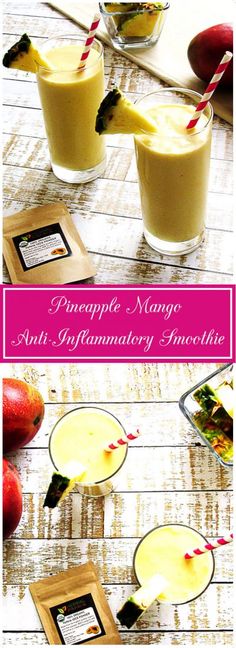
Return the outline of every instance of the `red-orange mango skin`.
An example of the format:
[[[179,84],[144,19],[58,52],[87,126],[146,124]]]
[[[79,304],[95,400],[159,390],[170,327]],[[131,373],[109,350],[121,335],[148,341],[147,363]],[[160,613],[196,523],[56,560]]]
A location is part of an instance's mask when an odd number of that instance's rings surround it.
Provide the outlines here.
[[[225,52],[228,51],[233,52],[233,27],[231,23],[223,23],[208,28],[195,36],[191,41],[188,48],[188,58],[191,66],[196,75],[202,80],[206,82],[210,81],[217,67]],[[219,87],[232,90],[233,86],[233,61],[231,60],[220,82]]]
[[[22,512],[22,492],[20,480],[18,472],[11,462],[4,458],[3,459],[3,464],[2,468],[3,472],[2,489],[3,487],[3,539],[6,539],[10,537],[17,527],[21,518]]]
[[[3,381],[3,453],[13,451],[28,444],[37,433],[41,425],[44,415],[44,402],[42,396],[35,387],[21,380],[13,378],[5,378]]]

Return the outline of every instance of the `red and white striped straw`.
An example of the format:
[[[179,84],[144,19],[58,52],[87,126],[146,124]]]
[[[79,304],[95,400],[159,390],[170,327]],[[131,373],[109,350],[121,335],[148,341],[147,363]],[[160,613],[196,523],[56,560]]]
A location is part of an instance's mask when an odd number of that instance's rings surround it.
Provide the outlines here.
[[[207,552],[207,551],[211,551],[229,543],[233,542],[233,533],[230,533],[230,535],[218,539],[213,543],[206,543],[203,547],[194,549],[189,552],[186,553],[184,557],[187,559],[190,559],[203,554]]]
[[[126,434],[126,438],[122,437],[118,439],[118,440],[107,445],[104,449],[106,452],[110,452],[120,447],[129,443],[129,441],[135,440],[140,434],[140,432],[138,428],[136,431],[137,432]]]
[[[219,83],[223,75],[233,56],[232,52],[226,51],[216,70],[199,103],[196,108],[196,110],[193,117],[187,125],[187,129],[193,128],[197,123],[200,117],[213,94]]]
[[[79,69],[83,67],[85,67],[87,59],[89,55],[96,33],[100,20],[100,14],[96,13],[91,24],[82,55],[80,60]]]

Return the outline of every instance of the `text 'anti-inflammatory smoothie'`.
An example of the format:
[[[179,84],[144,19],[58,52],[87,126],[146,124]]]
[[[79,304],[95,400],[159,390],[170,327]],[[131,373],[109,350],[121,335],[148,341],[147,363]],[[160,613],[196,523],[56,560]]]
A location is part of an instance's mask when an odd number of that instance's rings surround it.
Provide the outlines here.
[[[213,575],[214,565],[213,554],[209,551],[206,553],[191,559],[186,559],[184,556],[187,551],[203,545],[205,540],[201,534],[189,527],[182,525],[172,524],[158,527],[147,534],[140,543],[137,548],[134,559],[134,567],[137,579],[141,585],[150,578],[156,574],[158,574],[166,579],[167,584],[164,590],[157,598],[160,602],[171,604],[178,604],[187,603],[201,594],[209,584]]]
[[[99,408],[87,407],[81,407],[68,413],[58,421],[52,433],[50,441],[50,453],[54,464],[58,471],[63,471],[65,466],[71,462],[76,461],[82,464],[86,469],[79,483],[79,489],[92,495],[101,495],[113,489],[113,482],[111,478],[119,470],[125,459],[127,451],[127,445],[122,446],[111,452],[104,451],[108,444],[120,438],[127,439],[124,430],[120,422],[108,412]],[[101,481],[107,483],[107,490],[102,488]],[[88,485],[88,492],[83,485]]]
[[[76,177],[72,172],[79,172],[78,181],[85,181],[98,175],[99,168],[105,158],[105,147],[104,140],[100,138],[95,131],[95,123],[97,110],[104,94],[104,77],[102,47],[95,40],[90,52],[84,69],[78,69],[83,48],[83,43],[62,39],[48,42],[46,52],[49,63],[56,69],[51,72],[42,66],[38,66],[37,78],[53,170],[59,178],[69,181],[76,181]]]
[[[147,134],[135,137],[135,144],[141,202],[144,225],[144,233],[148,243],[157,250],[172,254],[183,253],[195,248],[202,240],[205,219],[210,158],[211,138],[210,108],[207,114],[202,114],[195,128],[189,131],[186,127],[195,111],[195,105],[178,103],[155,103],[146,112],[157,124],[157,135]],[[142,100],[137,104],[142,108]]]

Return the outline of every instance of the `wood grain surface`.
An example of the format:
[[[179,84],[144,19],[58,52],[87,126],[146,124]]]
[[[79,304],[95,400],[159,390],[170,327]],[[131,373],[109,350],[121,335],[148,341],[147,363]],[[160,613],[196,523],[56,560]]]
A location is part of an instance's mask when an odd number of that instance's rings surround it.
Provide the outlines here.
[[[12,214],[27,207],[60,200],[65,202],[97,268],[97,275],[91,282],[99,283],[229,283],[232,279],[232,254],[233,250],[232,225],[232,127],[215,116],[213,123],[213,141],[208,203],[207,226],[204,242],[199,249],[189,255],[173,258],[156,253],[145,242],[142,232],[142,220],[132,139],[126,136],[107,136],[107,165],[103,177],[85,185],[68,185],[56,179],[51,170],[41,110],[34,75],[4,68],[3,92],[4,196],[4,215]],[[9,48],[25,30],[40,45],[43,38],[65,33],[79,33],[83,31],[77,25],[54,10],[44,2],[29,2],[4,2],[4,32],[3,49]],[[133,101],[148,92],[162,88],[165,84],[106,46],[105,51],[105,75],[106,89],[110,89],[114,84],[119,86]],[[9,282],[8,272],[4,267],[4,281]]]
[[[38,434],[27,447],[9,455],[21,476],[24,504],[21,522],[12,537],[4,543],[4,642],[6,646],[25,645],[46,645],[47,641],[29,593],[29,583],[91,559],[98,565],[101,580],[114,616],[119,607],[136,586],[132,564],[134,551],[139,539],[155,525],[176,522],[190,525],[204,533],[207,538],[214,538],[228,531],[232,523],[232,472],[222,468],[214,458],[179,410],[178,398],[189,388],[221,366],[217,364],[95,364],[28,364],[5,365],[5,375],[27,380],[40,390],[45,401],[45,418]],[[62,415],[82,404],[99,405],[117,416],[128,431],[140,426],[141,435],[129,448],[125,474],[121,473],[121,478],[117,491],[103,499],[84,498],[74,489],[61,506],[53,510],[43,509],[43,500],[52,469],[48,453],[49,435],[55,423]],[[130,632],[121,630],[122,642],[127,645],[137,644],[222,646],[233,645],[232,624],[233,587],[232,578],[233,551],[231,545],[215,552],[216,567],[212,583],[202,596],[189,604],[178,606],[166,606],[154,604]]]

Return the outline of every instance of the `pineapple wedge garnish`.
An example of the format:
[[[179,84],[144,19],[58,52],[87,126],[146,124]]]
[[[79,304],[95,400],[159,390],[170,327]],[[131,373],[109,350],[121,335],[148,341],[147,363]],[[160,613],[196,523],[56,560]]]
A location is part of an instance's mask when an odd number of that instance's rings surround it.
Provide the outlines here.
[[[62,502],[71,491],[74,487],[76,482],[80,481],[82,477],[86,470],[85,466],[79,462],[75,461],[71,461],[64,465],[61,472],[54,472],[46,494],[44,502],[43,507],[55,508],[58,504]]]
[[[126,98],[118,88],[115,88],[109,92],[103,100],[99,108],[96,119],[95,131],[101,134],[115,134],[119,133],[140,135],[146,133],[157,133],[157,127],[154,120],[139,109],[130,101]]]
[[[50,70],[55,69],[45,56],[41,55],[39,51],[33,44],[27,34],[23,34],[18,42],[17,42],[8,50],[4,56],[3,60],[3,64],[5,67],[12,68],[24,71],[35,73],[37,72],[37,65],[40,65]]]
[[[140,617],[151,605],[160,594],[166,589],[167,583],[166,579],[160,575],[156,574],[150,578],[133,594],[126,601],[118,612],[116,616],[122,625],[126,626],[129,630]]]

